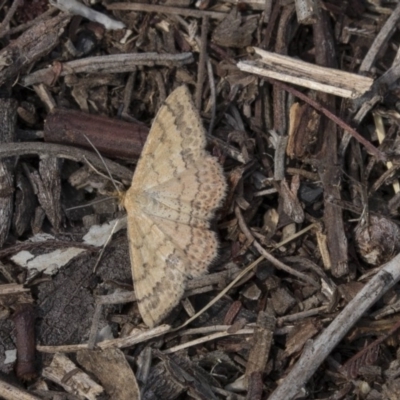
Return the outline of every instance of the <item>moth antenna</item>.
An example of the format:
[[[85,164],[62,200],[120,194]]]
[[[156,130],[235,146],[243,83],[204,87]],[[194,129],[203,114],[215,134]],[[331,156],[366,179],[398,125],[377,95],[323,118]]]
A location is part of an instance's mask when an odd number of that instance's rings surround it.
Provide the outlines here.
[[[84,134],[83,135],[88,142],[94,150],[102,162],[107,172],[112,183],[116,190],[116,191],[121,198],[122,195],[120,190],[119,190],[115,181],[111,174],[109,169],[103,158],[100,153],[88,137]],[[98,172],[90,163],[89,164],[92,168]]]
[[[90,168],[99,175],[103,177],[108,180],[111,180],[109,175],[105,174],[99,170],[84,156],[84,159],[87,164],[88,164],[89,168]]]
[[[89,167],[90,168],[99,175],[109,181],[111,181],[110,176],[105,174],[100,171],[84,156],[83,158]],[[118,190],[117,193],[119,198],[123,197],[121,191],[116,188]],[[114,183],[114,188],[116,183],[117,183],[121,186],[123,186],[123,184],[121,182],[114,180],[115,184]]]
[[[102,199],[94,200],[91,202],[87,203],[83,205],[76,206],[65,209],[65,211],[68,211],[77,209],[86,207],[92,205],[104,202],[104,201],[113,200],[116,198],[112,197],[107,197]]]

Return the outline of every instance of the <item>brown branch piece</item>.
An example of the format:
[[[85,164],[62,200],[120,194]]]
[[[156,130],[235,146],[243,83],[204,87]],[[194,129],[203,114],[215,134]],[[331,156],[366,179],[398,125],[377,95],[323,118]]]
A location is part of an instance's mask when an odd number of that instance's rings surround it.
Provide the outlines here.
[[[17,362],[15,368],[16,374],[18,378],[28,381],[34,379],[37,375],[35,364],[35,311],[33,305],[28,303],[16,305],[15,313],[12,318],[14,323],[15,329],[17,356]]]
[[[85,138],[85,135],[100,153],[108,156],[125,158],[130,159],[138,159],[146,140],[149,129],[145,125],[136,123],[127,122],[98,115],[93,115],[74,110],[61,109],[57,109],[48,115],[44,127],[44,138],[46,142],[72,145],[76,145],[80,147],[91,148],[88,142]]]
[[[342,211],[339,207],[334,206],[329,199],[341,199],[341,172],[338,156],[338,126],[339,118],[333,119],[329,116],[336,108],[336,97],[323,92],[316,92],[316,104],[323,105],[328,114],[324,112],[328,119],[322,117],[317,132],[320,144],[316,155],[317,161],[317,169],[324,188],[324,213],[323,217],[326,231],[326,248],[323,244],[325,240],[318,240],[323,257],[325,265],[331,269],[331,274],[336,277],[344,276],[349,273],[348,256],[348,245]],[[336,56],[332,49],[334,49],[334,38],[329,26],[329,20],[328,13],[322,9],[321,5],[316,3],[315,11],[317,16],[316,21],[313,26],[313,38],[315,50],[315,59],[317,64],[327,67],[336,67]],[[357,139],[375,149],[367,140],[358,135]],[[321,234],[316,236],[321,238]]]

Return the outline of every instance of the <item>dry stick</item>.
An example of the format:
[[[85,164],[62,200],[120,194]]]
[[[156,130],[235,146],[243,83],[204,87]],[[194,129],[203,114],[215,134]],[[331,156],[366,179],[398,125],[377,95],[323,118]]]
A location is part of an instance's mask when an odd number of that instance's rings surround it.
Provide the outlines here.
[[[2,144],[0,147],[0,159],[12,156],[16,156],[31,155],[35,154],[41,156],[53,156],[72,160],[84,163],[88,160],[92,164],[97,168],[104,171],[104,166],[97,156],[91,152],[74,147],[62,145],[38,142],[26,142],[24,143],[14,143]],[[133,172],[125,167],[104,157],[105,164],[106,163],[111,173],[121,179],[131,182]]]
[[[293,399],[300,390],[312,376],[317,369],[331,352],[363,314],[381,297],[400,280],[400,254],[399,254],[389,262],[382,266],[381,270],[367,283],[347,305],[342,311],[317,339],[308,341],[300,358],[290,372],[284,379],[280,386],[272,393],[268,400]]]
[[[122,117],[130,119],[132,118],[129,114],[129,107],[131,103],[132,99],[133,89],[137,73],[136,68],[134,71],[130,73],[126,84],[125,85],[123,97],[123,108],[121,114]]]
[[[279,249],[278,248],[283,246],[297,238],[303,235],[307,232],[315,227],[319,226],[318,225],[317,223],[313,223],[299,231],[289,237],[278,243],[274,246],[275,249]]]
[[[232,281],[229,285],[228,285],[214,298],[204,307],[181,325],[170,332],[174,332],[186,326],[202,314],[219,300],[245,276],[251,271],[262,261],[266,258],[262,255],[238,274]],[[277,260],[272,256],[264,250],[266,254],[268,260],[272,263],[278,268],[282,269],[294,275],[298,272],[296,271]],[[304,279],[313,285],[317,285],[315,281],[309,278],[302,275],[300,278]],[[277,244],[275,248],[280,248],[283,244],[283,242]],[[293,239],[298,236],[295,235],[291,237]],[[301,231],[303,233],[307,230],[305,229]]]
[[[394,164],[396,165],[393,165],[380,176],[370,189],[369,192],[371,194],[375,192],[384,184],[386,180],[394,175],[396,171],[400,169],[400,165],[398,164]]]
[[[9,283],[7,284],[1,284],[0,287],[0,296],[4,295],[8,296],[12,294],[19,294],[30,291],[30,289],[26,288],[21,284],[13,283]],[[1,272],[4,273],[4,269],[1,269]]]
[[[103,349],[113,347],[121,348],[130,347],[135,345],[155,338],[163,335],[171,331],[170,325],[163,324],[151,329],[134,333],[128,336],[121,338],[107,340],[97,343],[97,347]],[[37,345],[36,349],[41,352],[50,353],[55,353],[60,352],[64,353],[75,352],[88,349],[88,344],[75,344],[73,345],[47,346]]]
[[[236,205],[234,211],[235,209],[235,215],[238,220],[238,223],[240,228],[247,238],[265,259],[269,261],[277,268],[297,277],[302,280],[314,286],[319,288],[320,286],[317,282],[310,278],[306,275],[286,265],[277,259],[269,253],[257,242],[252,234],[248,228],[241,213],[239,206]]]
[[[384,154],[356,131],[334,114],[324,107],[318,103],[302,93],[295,89],[281,82],[271,79],[266,79],[272,83],[270,84],[276,85],[297,97],[306,102],[330,119],[343,129],[348,132],[358,141],[363,144],[368,151],[382,161],[386,161],[386,155]]]
[[[214,77],[212,69],[212,65],[210,59],[207,59],[207,69],[209,81],[210,88],[211,110],[211,117],[209,126],[208,130],[208,134],[210,137],[213,131],[215,122],[216,114],[216,91]]]
[[[395,30],[398,22],[400,18],[400,2],[391,14],[375,39],[369,50],[365,56],[363,60],[359,69],[360,72],[369,72],[375,60],[382,48],[389,39]]]
[[[172,329],[171,332],[174,332],[186,326],[194,320],[196,319],[225,295],[230,289],[234,287],[237,282],[245,276],[253,269],[265,258],[261,256],[238,274],[234,280],[228,285],[214,298],[204,307],[201,310],[191,317],[181,325],[176,328]]]
[[[194,61],[193,53],[169,54],[162,54],[151,52],[149,53],[120,54],[89,57],[66,62],[62,64],[62,70],[59,76],[63,76],[80,73],[116,73],[131,72],[135,70],[139,65],[144,66],[148,66],[161,65],[165,66],[176,65],[185,65]],[[34,72],[22,78],[20,82],[23,86],[28,86],[43,82],[49,79],[49,73],[53,78],[57,76],[50,67]]]
[[[24,24],[21,24],[16,27],[12,28],[1,33],[0,34],[0,38],[1,38],[7,35],[11,36],[17,33],[22,32],[30,28],[31,26],[36,25],[42,21],[47,19],[49,17],[58,12],[58,9],[54,8],[55,7],[49,7],[51,8],[36,18]]]
[[[255,332],[253,328],[242,329],[236,332],[231,333],[227,331],[223,332],[219,332],[190,341],[184,343],[170,348],[162,352],[164,354],[170,354],[193,346],[220,338],[233,335],[251,335]]]
[[[209,82],[210,89],[211,113],[211,117],[209,126],[208,131],[207,138],[211,143],[216,142],[221,144],[222,149],[228,153],[231,157],[240,162],[245,163],[250,160],[245,160],[242,154],[231,146],[225,144],[217,138],[212,135],[215,119],[216,113],[216,93],[214,77],[212,69],[212,65],[209,57],[206,57],[207,70]],[[190,35],[190,27],[188,23],[182,18],[178,15],[174,16],[174,17],[186,30]],[[200,40],[197,35],[195,38],[197,44],[201,49],[201,44]]]
[[[208,334],[218,332],[224,332],[233,327],[230,323],[229,325],[219,325],[205,326],[198,328],[190,328],[176,334],[170,336],[170,340],[171,339],[175,337],[189,336],[203,334]],[[257,325],[254,323],[250,323],[243,326],[243,329],[253,329]]]
[[[200,53],[198,69],[198,76],[196,88],[196,92],[195,101],[196,107],[200,112],[201,108],[201,102],[203,90],[202,89],[204,80],[205,72],[205,67],[207,59],[207,37],[209,26],[209,18],[205,16],[202,20],[201,34],[200,43]]]
[[[319,307],[304,311],[299,312],[294,314],[290,314],[283,317],[278,317],[277,322],[278,326],[283,326],[284,323],[289,323],[311,317],[317,315],[321,315],[322,312],[327,310],[328,309],[328,305],[324,305]]]
[[[0,37],[2,37],[8,25],[16,11],[18,7],[22,4],[22,0],[14,0],[13,4],[12,5],[8,11],[2,22],[0,26]]]
[[[375,81],[374,87],[375,89],[353,102],[353,105],[362,105],[353,108],[358,109],[356,115],[352,119],[354,124],[358,126],[365,117],[370,110],[375,107],[376,104],[382,100],[381,95],[376,94],[371,96],[371,93],[379,92],[379,90],[375,90],[380,87],[379,80],[385,75],[383,75]],[[338,152],[340,157],[343,159],[345,155],[346,150],[349,144],[351,139],[351,134],[345,130],[340,143]]]
[[[30,394],[26,391],[7,382],[1,379],[0,380],[0,398],[6,399],[9,400],[42,400],[42,398]]]
[[[180,15],[193,17],[198,18],[208,17],[220,20],[224,19],[227,15],[227,13],[218,12],[201,10],[191,9],[187,8],[173,7],[160,5],[137,3],[115,3],[106,5],[107,10],[127,10],[145,12],[151,12],[167,14]]]

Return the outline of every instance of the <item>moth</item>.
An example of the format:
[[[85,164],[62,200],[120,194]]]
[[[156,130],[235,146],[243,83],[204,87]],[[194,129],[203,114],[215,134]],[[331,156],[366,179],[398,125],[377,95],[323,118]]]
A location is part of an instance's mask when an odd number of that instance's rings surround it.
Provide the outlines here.
[[[171,93],[160,108],[154,120],[137,166],[130,188],[127,192],[123,201],[127,214],[130,258],[135,292],[140,313],[144,321],[150,328],[161,322],[179,302],[184,293],[187,281],[206,273],[209,266],[216,257],[218,250],[218,239],[216,233],[210,230],[210,223],[225,197],[227,185],[219,162],[206,151],[206,134],[200,117],[186,86],[180,86]]]

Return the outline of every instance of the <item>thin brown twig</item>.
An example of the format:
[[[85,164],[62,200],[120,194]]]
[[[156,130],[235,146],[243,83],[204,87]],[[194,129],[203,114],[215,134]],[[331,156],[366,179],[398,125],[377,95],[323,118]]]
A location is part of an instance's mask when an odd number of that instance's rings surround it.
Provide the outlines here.
[[[4,32],[5,32],[8,25],[15,13],[20,5],[22,5],[23,0],[14,0],[14,1],[3,20],[0,25],[0,37],[2,37]]]
[[[205,68],[207,60],[207,37],[209,26],[209,19],[206,15],[202,21],[201,33],[200,44],[200,54],[198,68],[198,76],[196,90],[195,102],[197,110],[201,110],[201,104],[203,89],[202,91],[204,80],[205,72]]]
[[[264,258],[271,262],[275,267],[297,277],[302,280],[316,287],[320,286],[316,281],[309,277],[304,274],[297,271],[278,260],[264,249],[257,241],[254,237],[251,232],[248,228],[241,213],[239,206],[236,205],[234,211],[235,209],[235,215],[238,221],[238,225],[242,231],[248,239]]]
[[[330,119],[343,129],[348,132],[358,141],[365,146],[366,149],[373,155],[382,161],[386,161],[387,156],[374,146],[366,139],[359,134],[359,133],[338,117],[330,111],[320,104],[297,90],[281,82],[277,81],[273,79],[267,79],[270,83],[279,87],[306,102]]]
[[[211,135],[212,134],[215,122],[216,114],[216,91],[214,78],[213,74],[212,65],[210,59],[207,59],[207,69],[209,81],[210,88],[211,110],[211,117],[209,126],[208,130],[208,134]]]

